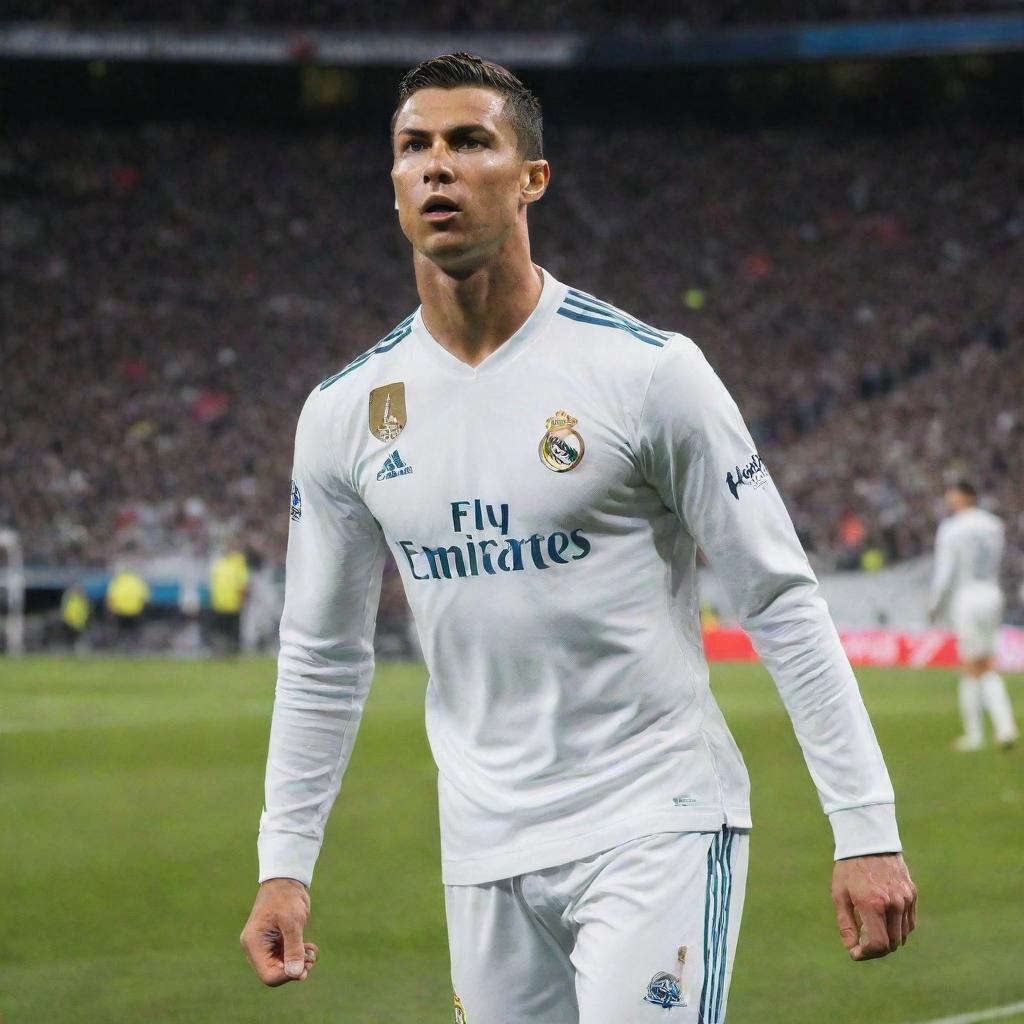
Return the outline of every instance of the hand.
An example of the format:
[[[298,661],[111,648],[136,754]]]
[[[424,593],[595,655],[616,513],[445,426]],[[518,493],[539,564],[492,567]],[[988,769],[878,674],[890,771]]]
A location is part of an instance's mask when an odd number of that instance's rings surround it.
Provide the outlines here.
[[[856,857],[835,862],[832,886],[832,897],[836,908],[838,925],[842,940],[852,960],[859,961],[883,957],[899,949],[916,926],[917,892],[902,856],[897,853]]]
[[[252,911],[240,937],[241,945],[260,980],[269,987],[277,987],[291,981],[305,981],[316,963],[319,951],[315,944],[303,941],[303,930],[307,922],[310,910],[310,899],[306,887],[296,879],[276,878],[261,883]]]

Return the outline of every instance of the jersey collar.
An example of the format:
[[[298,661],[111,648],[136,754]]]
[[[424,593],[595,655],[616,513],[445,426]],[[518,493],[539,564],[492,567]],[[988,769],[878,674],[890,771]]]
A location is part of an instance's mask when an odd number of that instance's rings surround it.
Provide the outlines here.
[[[541,294],[536,306],[522,326],[496,350],[475,367],[471,367],[453,355],[432,336],[425,326],[422,316],[422,305],[416,310],[412,324],[413,335],[428,357],[440,367],[466,379],[488,376],[498,372],[515,359],[539,337],[550,322],[565,298],[567,288],[544,269],[540,268],[543,280]]]

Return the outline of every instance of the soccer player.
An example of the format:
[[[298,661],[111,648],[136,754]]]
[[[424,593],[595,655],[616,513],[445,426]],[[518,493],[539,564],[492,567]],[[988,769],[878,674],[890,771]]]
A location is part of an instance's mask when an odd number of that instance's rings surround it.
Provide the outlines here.
[[[835,836],[834,897],[843,944],[856,961],[898,950],[915,924],[916,893],[901,856],[890,781],[853,675],[783,503],[730,396],[695,344],[556,280],[531,261],[527,214],[549,186],[538,100],[507,70],[467,54],[431,58],[404,76],[393,121],[393,183],[401,228],[411,243],[420,306],[368,351],[313,389],[297,425],[282,642],[259,843],[261,885],[241,941],[260,978],[270,986],[309,976],[316,954],[303,936],[315,859],[352,749],[372,674],[374,620],[384,558],[395,556],[429,665],[426,726],[438,769],[443,870],[457,1020],[478,1024],[627,1024],[671,1018],[685,1024],[724,1021],[747,873],[750,820],[746,768],[710,691],[701,641],[695,560],[698,546],[718,572],[780,690]]]
[[[979,750],[984,744],[983,709],[989,713],[996,743],[1006,748],[1012,747],[1019,735],[1005,683],[995,668],[996,641],[1005,603],[998,578],[1004,543],[1004,527],[999,517],[977,506],[977,491],[969,481],[960,481],[946,490],[945,501],[951,515],[940,524],[936,539],[935,562],[929,618],[933,621],[950,620],[955,632],[963,674],[957,689],[964,733],[953,742],[954,749],[964,752]]]

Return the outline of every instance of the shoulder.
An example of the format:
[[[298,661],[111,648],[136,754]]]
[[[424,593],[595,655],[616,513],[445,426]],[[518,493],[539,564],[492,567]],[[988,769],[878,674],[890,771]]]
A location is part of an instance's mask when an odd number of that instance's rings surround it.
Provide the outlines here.
[[[656,389],[661,385],[677,394],[682,390],[703,401],[715,397],[721,384],[699,346],[687,336],[677,331],[653,326],[612,304],[573,287],[568,287],[556,314],[579,330],[589,353],[599,352],[601,367],[616,365],[627,378],[640,380],[645,393],[652,386]],[[709,393],[708,384],[714,385]]]
[[[389,371],[389,364],[395,360],[393,355],[411,335],[417,310],[412,312],[372,346],[338,371],[319,383],[313,393],[333,391],[335,396],[345,392],[345,381],[358,377],[373,376],[377,371],[386,375]]]
[[[307,396],[299,417],[297,438],[321,446],[324,436],[339,437],[352,436],[352,424],[366,418],[367,394],[380,384],[392,381],[400,370],[401,345],[412,332],[415,313],[408,316],[370,348],[351,361],[340,370],[314,386]]]
[[[990,529],[1004,530],[1004,525],[1003,521],[999,516],[987,509],[980,509],[984,519],[983,520]]]
[[[613,344],[622,344],[626,352],[635,354],[643,350],[630,345],[638,345],[655,351],[664,348],[672,336],[672,332],[653,327],[618,307],[581,290],[568,286],[557,311],[558,316],[579,327],[580,331],[596,339]]]

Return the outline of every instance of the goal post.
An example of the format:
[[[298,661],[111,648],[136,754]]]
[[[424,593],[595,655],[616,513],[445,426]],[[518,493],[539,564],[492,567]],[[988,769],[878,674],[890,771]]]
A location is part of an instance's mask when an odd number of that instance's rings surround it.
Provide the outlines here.
[[[0,621],[3,627],[4,651],[8,656],[21,656],[24,652],[24,629],[25,579],[22,547],[18,533],[10,529],[0,528]]]

